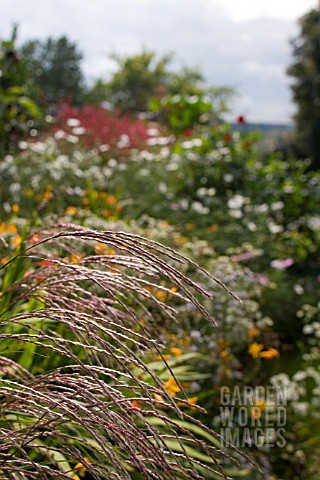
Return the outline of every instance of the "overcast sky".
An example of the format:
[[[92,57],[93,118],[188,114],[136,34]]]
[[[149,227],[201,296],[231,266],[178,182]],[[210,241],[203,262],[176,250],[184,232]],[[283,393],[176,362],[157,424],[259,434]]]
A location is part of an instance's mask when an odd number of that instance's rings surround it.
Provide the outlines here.
[[[142,47],[155,50],[161,54],[174,51],[177,65],[199,66],[209,84],[233,86],[239,95],[232,103],[233,115],[244,114],[249,121],[261,121],[273,123],[288,123],[294,110],[290,98],[289,79],[284,73],[291,60],[291,50],[289,40],[298,33],[297,18],[319,3],[315,0],[85,0],[0,0],[0,36],[5,39],[9,36],[12,24],[16,22],[19,26],[19,43],[32,38],[58,37],[64,34],[71,40],[77,43],[84,56],[83,68],[88,78],[102,77],[108,79],[115,66],[107,56],[112,52],[131,54],[141,51]]]

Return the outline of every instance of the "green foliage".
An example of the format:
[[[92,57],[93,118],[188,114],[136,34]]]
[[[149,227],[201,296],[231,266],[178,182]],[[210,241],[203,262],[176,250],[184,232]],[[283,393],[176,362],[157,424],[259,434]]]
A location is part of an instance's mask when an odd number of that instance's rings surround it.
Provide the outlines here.
[[[150,99],[154,98],[155,103],[165,97],[169,98],[163,101],[170,103],[170,98],[180,95],[184,98],[209,96],[213,104],[213,109],[219,114],[226,109],[226,105],[232,93],[229,87],[218,88],[205,86],[202,73],[196,68],[183,67],[177,71],[170,70],[169,66],[172,61],[172,55],[165,55],[157,60],[155,52],[144,50],[139,54],[128,56],[111,55],[111,58],[117,62],[118,70],[113,76],[110,82],[105,84],[100,80],[96,82],[88,98],[96,98],[108,100],[113,105],[125,113],[145,112],[149,109]]]
[[[28,84],[33,93],[36,98],[43,97],[48,104],[57,104],[60,99],[68,99],[77,105],[82,103],[84,94],[84,79],[80,63],[82,59],[82,55],[75,44],[71,42],[64,36],[56,39],[50,38],[44,41],[34,40],[26,42],[20,49],[21,54],[25,60],[25,64]]]
[[[319,134],[320,124],[320,9],[316,8],[304,15],[300,20],[300,32],[298,37],[292,42],[293,52],[293,63],[288,70],[288,74],[293,78],[292,90],[293,94],[293,99],[297,106],[297,111],[295,118],[297,130],[296,135],[303,153],[311,158],[315,168],[320,168],[320,138]]]
[[[35,125],[35,120],[40,117],[40,113],[36,104],[30,98],[27,86],[23,83],[24,71],[23,65],[17,54],[15,47],[16,35],[16,27],[13,31],[11,40],[7,41],[2,40],[0,44],[0,154],[3,155],[16,149],[18,141],[26,136]]]
[[[84,104],[92,105],[95,106],[99,106],[105,102],[109,97],[109,92],[107,84],[101,79],[97,79],[91,88],[88,88],[84,96]]]
[[[167,66],[170,60],[170,56],[165,56],[156,61],[156,52],[144,50],[139,54],[131,56],[120,56],[115,54],[110,57],[118,64],[118,70],[107,85],[109,93],[109,99],[114,106],[125,113],[142,112],[147,110],[149,99],[157,94],[157,90],[166,82],[167,74]]]
[[[162,97],[160,100],[156,98],[150,100],[149,108],[150,110],[158,113],[162,121],[163,121],[169,126],[170,130],[176,134],[180,134],[198,124],[207,124],[211,117],[212,106],[210,98],[200,97],[196,95],[190,96],[183,96],[176,94],[178,95]]]

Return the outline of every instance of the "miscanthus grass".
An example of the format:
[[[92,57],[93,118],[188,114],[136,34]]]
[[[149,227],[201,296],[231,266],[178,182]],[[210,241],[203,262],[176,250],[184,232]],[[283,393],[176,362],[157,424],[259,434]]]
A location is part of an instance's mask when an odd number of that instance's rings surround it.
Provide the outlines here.
[[[36,233],[25,240],[18,252],[2,263],[1,272],[2,292],[0,300],[0,477],[14,480],[35,479],[150,479],[186,479],[225,478],[224,465],[236,460],[237,452],[231,449],[231,456],[220,449],[219,436],[191,416],[193,409],[201,408],[190,403],[181,384],[161,353],[163,348],[157,334],[157,325],[166,316],[175,321],[175,309],[185,302],[197,309],[210,321],[214,322],[203,308],[197,298],[210,295],[175,268],[189,260],[157,243],[131,234],[109,231],[95,231],[72,225],[59,225]],[[176,388],[174,394],[151,366],[150,351],[157,353]],[[155,293],[160,289],[169,295],[173,302],[163,303]],[[4,240],[1,248],[7,248]]]

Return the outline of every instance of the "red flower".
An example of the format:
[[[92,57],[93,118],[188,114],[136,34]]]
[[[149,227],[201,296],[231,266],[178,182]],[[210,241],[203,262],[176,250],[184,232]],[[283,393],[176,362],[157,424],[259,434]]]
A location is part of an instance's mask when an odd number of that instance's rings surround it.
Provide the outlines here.
[[[192,128],[188,128],[184,130],[183,133],[184,136],[187,137],[191,136],[193,132],[193,129]]]
[[[239,124],[245,124],[246,122],[245,116],[244,115],[240,115],[236,118],[236,122]]]

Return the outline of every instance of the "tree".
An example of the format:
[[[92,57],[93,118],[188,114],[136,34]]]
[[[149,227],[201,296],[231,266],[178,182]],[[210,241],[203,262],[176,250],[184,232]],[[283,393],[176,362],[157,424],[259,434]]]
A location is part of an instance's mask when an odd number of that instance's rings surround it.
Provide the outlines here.
[[[110,55],[116,62],[119,68],[108,83],[98,80],[88,94],[87,99],[96,103],[108,100],[115,108],[119,108],[124,113],[130,113],[145,112],[149,110],[151,99],[155,99],[156,103],[167,97],[168,99],[177,95],[183,97],[206,96],[210,97],[214,111],[220,113],[226,110],[226,105],[233,91],[227,87],[207,87],[200,69],[183,66],[179,71],[174,71],[169,68],[173,58],[172,54],[164,55],[157,60],[155,52],[144,50],[140,53],[132,56]]]
[[[131,56],[121,56],[113,54],[111,57],[118,65],[118,70],[114,75],[110,82],[106,84],[109,99],[115,107],[120,109],[124,113],[142,112],[147,110],[149,99],[157,94],[158,90],[167,83],[168,77],[167,66],[171,59],[171,55],[166,55],[156,61],[156,52],[143,50],[142,53]]]
[[[28,135],[30,130],[35,134],[35,122],[41,118],[40,112],[36,105],[29,96],[28,87],[24,84],[25,74],[23,64],[17,53],[15,45],[18,28],[14,27],[10,41],[1,40],[0,43],[0,156],[12,151],[17,148],[18,141]]]
[[[294,117],[297,131],[296,134],[298,144],[301,149],[303,154],[310,157],[315,168],[320,168],[320,63],[320,7],[310,11],[302,17],[299,22],[300,26],[300,32],[297,38],[292,41],[294,62],[288,69],[287,73],[295,80],[291,86],[293,94],[293,99],[297,106],[297,112]]]
[[[84,93],[84,77],[81,68],[80,63],[82,59],[82,55],[78,50],[76,45],[72,43],[64,36],[57,39],[49,38],[42,42],[38,40],[29,41],[22,46],[21,51],[22,56],[25,60],[27,73],[27,81],[35,96],[43,95],[49,104],[56,104],[60,98],[69,98],[76,105],[81,104]]]

